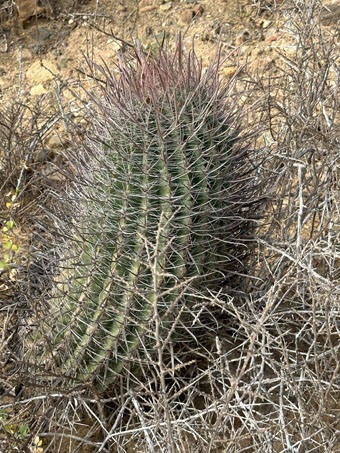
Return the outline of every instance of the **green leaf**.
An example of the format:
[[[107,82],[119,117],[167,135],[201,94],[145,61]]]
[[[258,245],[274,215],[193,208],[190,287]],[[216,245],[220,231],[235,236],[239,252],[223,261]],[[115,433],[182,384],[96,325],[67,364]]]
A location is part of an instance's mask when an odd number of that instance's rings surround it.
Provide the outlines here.
[[[16,429],[16,425],[14,424],[8,424],[10,425],[5,425],[5,429],[8,433],[13,434],[14,434]]]
[[[10,269],[10,266],[5,263],[4,261],[0,261],[0,269]]]
[[[19,428],[19,432],[23,440],[24,439],[25,439],[27,435],[28,431],[28,429],[26,425],[20,425]]]
[[[5,223],[7,224],[5,224],[8,229],[12,229],[14,225],[14,222],[11,220],[10,220]]]
[[[42,446],[42,440],[40,440],[39,436],[36,436],[34,440],[34,445],[36,445],[38,447]]]
[[[12,245],[11,242],[12,241],[6,241],[6,242],[2,244],[2,248],[5,250],[10,250]]]

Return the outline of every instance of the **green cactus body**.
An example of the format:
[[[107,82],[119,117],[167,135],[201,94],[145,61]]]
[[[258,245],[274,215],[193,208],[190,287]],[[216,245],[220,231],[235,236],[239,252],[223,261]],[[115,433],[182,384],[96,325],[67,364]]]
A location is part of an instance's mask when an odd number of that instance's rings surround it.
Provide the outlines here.
[[[183,64],[179,57],[168,70],[177,73],[167,79],[154,69],[163,62],[161,55],[158,63],[140,55],[142,67],[130,68],[130,83],[140,81],[147,67],[146,79],[151,76],[155,91],[142,88],[128,99],[123,107],[109,109],[106,104],[101,113],[105,120],[101,130],[103,140],[90,167],[90,182],[84,203],[82,224],[77,226],[77,239],[70,249],[74,258],[65,259],[51,306],[51,324],[46,320],[35,339],[43,350],[40,363],[55,373],[69,378],[69,382],[91,382],[103,388],[113,381],[141,352],[142,346],[151,351],[154,346],[152,338],[154,307],[156,303],[164,331],[168,329],[182,304],[187,303],[193,293],[224,279],[221,265],[227,256],[224,232],[228,208],[228,176],[232,146],[227,118],[218,88],[211,87],[208,78],[203,84],[201,75]],[[114,100],[120,99],[126,88],[123,81],[116,81],[109,90]]]

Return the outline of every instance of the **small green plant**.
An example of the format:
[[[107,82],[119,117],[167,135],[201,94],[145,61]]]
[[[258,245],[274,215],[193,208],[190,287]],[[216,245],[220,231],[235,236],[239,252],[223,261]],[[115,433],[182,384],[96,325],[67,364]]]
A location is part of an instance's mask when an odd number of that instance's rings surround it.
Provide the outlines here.
[[[28,433],[28,428],[27,426],[23,424],[19,425],[8,423],[8,415],[5,409],[0,409],[0,420],[3,427],[8,433],[13,434],[13,435],[18,434],[21,440],[25,441],[26,438]]]
[[[19,448],[27,439],[29,434],[29,430],[27,424],[14,424],[8,421],[8,415],[5,409],[0,409],[0,423],[2,427],[7,433],[12,438],[13,446]],[[43,453],[42,442],[37,435],[33,441],[33,442],[28,448],[31,453]]]
[[[1,229],[0,236],[1,251],[0,256],[0,271],[8,271],[12,268],[11,264],[18,249],[15,239],[14,230],[15,226],[10,214],[10,210],[16,202],[16,196],[9,192],[6,197],[10,197],[8,201],[6,201],[6,209],[8,209],[8,213]]]

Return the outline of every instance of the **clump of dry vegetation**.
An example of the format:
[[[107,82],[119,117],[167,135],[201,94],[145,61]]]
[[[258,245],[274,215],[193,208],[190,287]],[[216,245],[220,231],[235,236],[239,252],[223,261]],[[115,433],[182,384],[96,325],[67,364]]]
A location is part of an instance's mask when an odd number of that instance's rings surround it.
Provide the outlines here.
[[[1,384],[3,396],[0,412],[2,451],[49,452],[128,452],[132,451],[207,452],[333,452],[340,448],[339,429],[339,319],[340,265],[339,234],[339,70],[337,62],[340,54],[337,34],[323,28],[320,23],[321,6],[319,1],[286,1],[281,10],[290,47],[279,49],[279,63],[269,77],[249,75],[245,70],[239,74],[231,98],[242,102],[249,138],[254,131],[252,147],[256,150],[251,175],[257,182],[264,181],[262,197],[266,201],[252,214],[257,226],[255,237],[250,236],[246,266],[216,290],[195,295],[195,302],[173,342],[163,332],[157,341],[168,345],[160,362],[147,352],[140,360],[138,376],[125,374],[102,393],[86,384],[53,385],[42,376],[44,369],[28,373],[23,337],[48,304],[58,252],[56,242],[66,239],[56,235],[59,219],[65,220],[68,211],[60,211],[59,201],[67,192],[73,173],[66,156],[56,164],[38,158],[42,136],[56,117],[44,117],[39,106],[31,122],[36,139],[25,135],[27,116],[14,113],[24,108],[22,104],[6,109],[0,125],[1,143],[6,144],[1,151],[1,222],[12,248],[18,241],[8,235],[21,225],[31,225],[31,252],[25,257],[14,250],[0,273],[1,323]],[[75,142],[87,138],[69,124]],[[260,7],[271,8],[270,2],[258,2]],[[59,176],[51,180],[51,170]]]

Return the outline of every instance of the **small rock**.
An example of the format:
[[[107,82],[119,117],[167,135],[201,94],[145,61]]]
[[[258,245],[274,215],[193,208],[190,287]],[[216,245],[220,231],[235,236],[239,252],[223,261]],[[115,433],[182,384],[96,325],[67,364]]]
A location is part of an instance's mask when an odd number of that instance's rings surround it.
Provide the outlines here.
[[[237,69],[237,67],[235,66],[231,66],[233,67],[229,67],[223,68],[223,74],[227,77],[231,77],[236,73]]]
[[[268,20],[264,20],[262,24],[262,28],[265,29],[269,27],[271,25],[272,21]]]
[[[69,102],[73,100],[74,100],[74,95],[71,91],[67,90],[66,89],[63,93],[63,98],[65,102]]]
[[[38,84],[30,89],[30,95],[33,96],[39,96],[45,94],[47,91],[42,84]]]
[[[180,18],[181,22],[188,24],[190,23],[194,16],[194,14],[193,10],[185,10],[181,13]]]
[[[26,76],[28,80],[36,84],[40,84],[46,81],[54,79],[54,74],[57,74],[57,69],[54,63],[48,60],[43,60],[42,65],[39,60],[30,66],[26,72]]]
[[[199,17],[201,17],[202,16],[204,12],[204,8],[200,5],[195,5],[193,9],[194,16]]]
[[[68,65],[71,60],[72,62],[72,58],[68,57],[65,57],[61,58],[58,62],[58,66],[61,68],[66,68]]]
[[[45,145],[49,148],[53,149],[54,148],[58,148],[62,147],[67,144],[68,144],[68,141],[65,137],[63,140],[62,136],[58,135],[59,134],[55,134],[48,138],[48,139]]]
[[[159,10],[160,8],[160,11],[164,12],[170,10],[172,7],[172,2],[168,2],[170,3],[167,3],[160,5]]]
[[[121,44],[115,40],[111,38],[109,39],[108,39],[106,43],[110,45],[110,49],[114,52],[116,52],[120,50],[121,46]]]
[[[0,78],[0,91],[3,91],[7,89],[11,85],[10,81],[3,78]]]
[[[25,48],[23,48],[21,53],[21,57],[23,61],[26,61],[31,59],[32,58],[32,54],[29,49]],[[17,58],[20,58],[20,52],[19,49],[16,53]]]
[[[270,35],[272,36],[268,36],[266,39],[266,41],[270,43],[271,42],[276,41],[278,38],[278,36],[274,35]]]
[[[53,151],[48,149],[41,149],[37,155],[36,158],[36,162],[43,163],[47,162],[51,160],[55,157],[55,155]]]
[[[138,5],[140,9],[141,8],[145,8],[144,7],[153,5],[153,0],[141,0]]]
[[[139,12],[142,14],[146,13],[155,9],[156,9],[156,6],[154,5],[148,5],[150,6],[146,6],[139,9]]]
[[[30,50],[33,51],[31,52],[37,55],[41,55],[47,53],[48,47],[48,39],[43,39],[37,38],[37,35],[34,37],[30,46]],[[47,35],[48,34],[44,35],[47,36]]]
[[[34,35],[38,41],[46,41],[51,37],[51,33],[49,29],[47,27],[41,26],[36,29]]]

